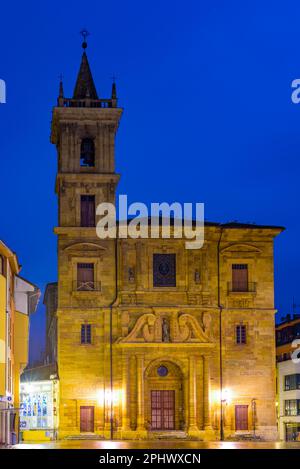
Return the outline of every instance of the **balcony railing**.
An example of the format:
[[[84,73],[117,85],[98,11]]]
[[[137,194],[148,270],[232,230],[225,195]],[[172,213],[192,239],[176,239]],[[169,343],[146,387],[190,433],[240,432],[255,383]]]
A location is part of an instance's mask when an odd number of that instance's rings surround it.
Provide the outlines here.
[[[101,291],[101,283],[99,282],[89,281],[83,282],[85,281],[74,281],[73,284],[73,291]]]
[[[246,285],[245,282],[237,282],[231,283],[233,282],[228,282],[228,292],[231,293],[256,293],[256,282],[248,282]]]
[[[97,100],[87,98],[83,99],[61,98],[60,97],[59,106],[62,107],[74,107],[79,108],[77,107],[96,108],[116,108],[117,106],[117,100],[115,99],[99,99]]]

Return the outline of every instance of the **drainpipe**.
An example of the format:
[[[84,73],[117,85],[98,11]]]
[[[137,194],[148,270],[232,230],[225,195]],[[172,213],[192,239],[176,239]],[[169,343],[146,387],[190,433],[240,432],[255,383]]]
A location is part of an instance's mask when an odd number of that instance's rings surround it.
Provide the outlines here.
[[[110,334],[109,338],[110,354],[110,439],[113,440],[113,401],[113,307],[118,297],[118,239],[116,236],[115,241],[115,296],[113,300],[110,305]]]
[[[221,226],[221,229],[217,247],[217,294],[219,313],[219,334],[220,340],[219,344],[220,348],[219,354],[220,368],[220,440],[224,442],[224,430],[223,407],[223,375],[222,352],[222,314],[223,308],[221,304],[220,283],[220,246],[223,233],[223,229]]]

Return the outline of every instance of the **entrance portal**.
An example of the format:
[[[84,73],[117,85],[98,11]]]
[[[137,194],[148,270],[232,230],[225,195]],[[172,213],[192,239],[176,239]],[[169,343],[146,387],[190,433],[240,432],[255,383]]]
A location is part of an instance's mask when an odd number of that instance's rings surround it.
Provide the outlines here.
[[[147,368],[145,374],[145,397],[146,403],[145,422],[149,430],[156,431],[179,431],[185,429],[184,394],[184,382],[181,370],[177,364],[167,360],[154,360]]]

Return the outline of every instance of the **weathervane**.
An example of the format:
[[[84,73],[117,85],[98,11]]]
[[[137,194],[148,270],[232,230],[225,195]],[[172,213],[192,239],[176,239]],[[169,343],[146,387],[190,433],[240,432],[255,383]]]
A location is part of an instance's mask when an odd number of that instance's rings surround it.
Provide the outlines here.
[[[90,34],[86,29],[82,29],[80,33],[83,38],[82,48],[85,50],[87,48],[87,44],[86,40],[87,36],[91,35]]]

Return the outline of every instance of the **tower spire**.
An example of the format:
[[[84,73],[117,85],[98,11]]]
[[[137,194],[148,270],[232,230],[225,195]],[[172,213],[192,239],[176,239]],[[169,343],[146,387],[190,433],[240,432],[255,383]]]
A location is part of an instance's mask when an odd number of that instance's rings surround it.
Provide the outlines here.
[[[59,98],[63,98],[64,96],[63,84],[63,80],[62,73],[59,78],[60,78],[59,89]]]
[[[116,81],[116,76],[114,75],[110,78],[112,78],[112,86],[111,99],[117,99]]]
[[[63,82],[63,78],[61,73],[60,75],[59,90],[58,101],[57,99],[58,105],[59,106],[63,106],[64,104],[64,97]]]
[[[99,99],[97,93],[93,78],[87,57],[86,53],[87,43],[86,39],[89,34],[87,30],[83,29],[81,32],[83,39],[82,45],[83,51],[81,63],[75,86],[73,95],[73,99]]]

